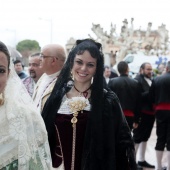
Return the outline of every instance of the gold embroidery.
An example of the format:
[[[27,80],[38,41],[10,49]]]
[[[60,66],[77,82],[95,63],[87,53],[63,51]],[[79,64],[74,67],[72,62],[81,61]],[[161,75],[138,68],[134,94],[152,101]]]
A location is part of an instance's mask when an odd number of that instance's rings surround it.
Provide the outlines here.
[[[68,104],[68,107],[69,105],[71,111],[73,114],[73,119],[72,117],[71,121],[73,128],[73,132],[72,147],[72,155],[71,170],[74,170],[75,160],[75,152],[76,136],[76,124],[78,120],[77,118],[79,111],[85,110],[83,109],[87,106],[86,101],[86,100],[88,100],[83,97],[75,97],[75,98],[71,100]]]

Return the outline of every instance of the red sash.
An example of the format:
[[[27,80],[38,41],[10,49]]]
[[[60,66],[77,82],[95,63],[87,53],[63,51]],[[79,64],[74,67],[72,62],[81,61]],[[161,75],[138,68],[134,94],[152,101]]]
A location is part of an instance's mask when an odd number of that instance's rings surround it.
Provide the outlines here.
[[[170,103],[160,103],[155,106],[155,110],[170,110]]]
[[[142,110],[141,112],[145,114],[154,115],[156,113],[153,111]]]
[[[125,116],[128,116],[133,117],[134,115],[133,111],[129,110],[123,110]]]

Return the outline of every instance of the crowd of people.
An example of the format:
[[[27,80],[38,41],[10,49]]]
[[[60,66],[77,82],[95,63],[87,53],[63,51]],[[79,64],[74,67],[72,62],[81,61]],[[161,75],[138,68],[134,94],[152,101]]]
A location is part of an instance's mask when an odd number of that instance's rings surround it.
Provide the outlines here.
[[[129,70],[128,65],[125,61],[118,62],[117,68],[119,73],[119,77],[113,78],[109,78],[108,81],[109,74],[104,74],[104,77],[107,82],[107,87],[111,89],[119,98],[122,109],[127,121],[129,127],[132,131],[136,154],[138,153],[139,157],[137,163],[137,169],[150,168],[158,170],[165,170],[170,169],[170,148],[169,150],[170,142],[170,92],[169,88],[170,82],[170,61],[168,61],[166,67],[163,68],[164,64],[161,64],[158,69],[159,73],[156,77],[153,73],[152,66],[149,62],[144,62],[141,66],[139,72],[134,79],[129,77]],[[152,165],[148,163],[145,159],[145,155],[147,144],[148,138],[149,140],[154,124],[156,118],[156,129],[157,139],[155,149],[156,161],[156,165]],[[162,162],[163,152],[166,148],[167,152],[166,158],[168,167],[163,167]]]
[[[1,116],[0,123],[0,152],[0,169],[5,170],[9,169],[30,170],[111,170],[141,170],[145,167],[150,168],[156,168],[156,170],[163,170],[161,162],[165,146],[167,150],[167,166],[163,169],[170,170],[170,92],[169,88],[170,82],[170,61],[167,65],[165,74],[152,78],[152,68],[151,64],[146,62],[141,65],[139,74],[134,79],[129,77],[129,70],[128,65],[125,61],[118,62],[118,69],[119,73],[115,73],[109,66],[104,66],[104,57],[101,44],[91,39],[85,39],[83,40],[77,40],[67,57],[63,46],[56,44],[49,44],[43,47],[40,51],[29,56],[28,76],[25,72],[21,61],[17,60],[12,62],[9,52],[5,44],[0,41],[0,112]],[[145,160],[145,154],[147,143],[150,136],[156,118],[157,128],[157,139],[155,148],[157,161],[156,165],[152,165]],[[136,160],[136,153],[139,152],[139,160]]]

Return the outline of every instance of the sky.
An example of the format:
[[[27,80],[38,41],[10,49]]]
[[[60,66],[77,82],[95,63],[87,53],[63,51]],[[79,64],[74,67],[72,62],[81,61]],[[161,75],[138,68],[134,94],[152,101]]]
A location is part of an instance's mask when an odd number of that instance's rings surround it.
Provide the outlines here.
[[[78,39],[88,38],[89,33],[95,40],[96,36],[91,29],[93,24],[100,24],[104,31],[109,32],[111,23],[114,25],[116,24],[116,31],[119,35],[122,24],[123,25],[122,21],[126,18],[130,24],[131,18],[134,18],[134,28],[137,29],[146,30],[148,23],[152,21],[152,30],[156,30],[162,23],[166,25],[167,30],[170,30],[170,8],[168,4],[168,0],[107,0],[0,0],[0,40],[9,45],[13,47],[20,41],[25,39],[29,39],[38,41],[41,47],[47,44],[52,43],[56,43],[65,46],[68,40],[72,37]]]

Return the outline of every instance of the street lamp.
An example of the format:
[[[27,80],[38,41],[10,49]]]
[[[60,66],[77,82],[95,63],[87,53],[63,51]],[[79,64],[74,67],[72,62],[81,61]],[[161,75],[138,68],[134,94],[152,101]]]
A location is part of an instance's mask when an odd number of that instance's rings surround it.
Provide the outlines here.
[[[53,25],[52,18],[48,19],[42,18],[38,18],[41,20],[48,21],[50,24],[50,41],[52,44],[52,40],[53,28],[52,30]]]

